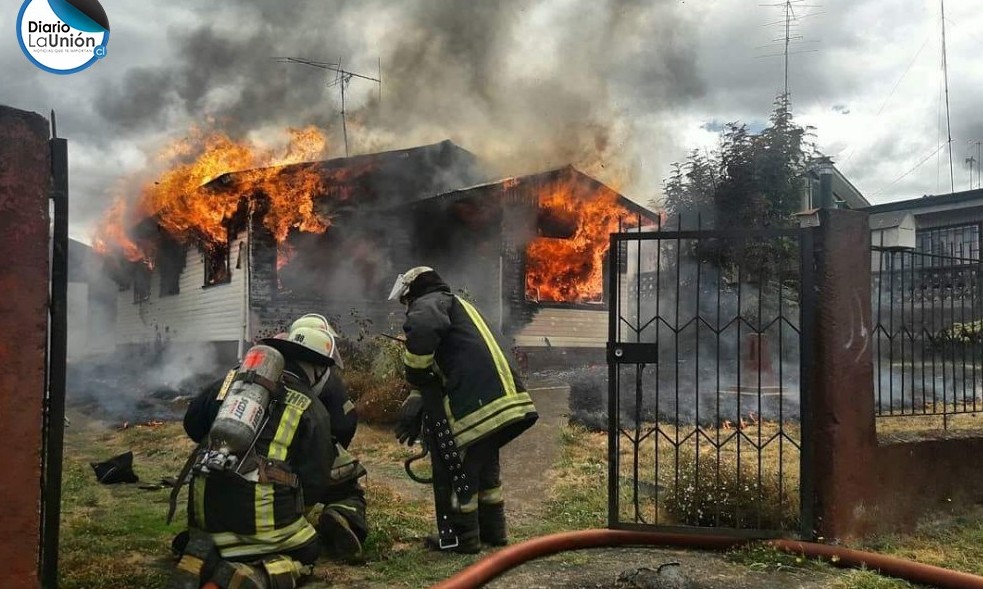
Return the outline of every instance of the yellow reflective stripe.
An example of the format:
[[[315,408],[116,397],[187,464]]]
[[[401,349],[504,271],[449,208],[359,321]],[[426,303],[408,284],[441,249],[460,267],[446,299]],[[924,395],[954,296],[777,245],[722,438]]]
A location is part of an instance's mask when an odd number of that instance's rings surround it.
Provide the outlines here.
[[[192,478],[190,485],[190,492],[193,498],[195,521],[196,525],[201,529],[206,529],[205,512],[205,492],[207,479],[201,476]]]
[[[298,518],[296,522],[272,533],[257,535],[242,535],[231,533],[216,533],[210,535],[224,558],[229,558],[283,552],[297,548],[305,544],[315,537],[317,532],[310,522],[303,518]]]
[[[298,403],[296,399],[291,399],[289,395],[292,391],[288,391],[288,402],[284,404],[284,410],[273,439],[267,453],[267,458],[286,461],[288,449],[296,433],[304,410],[309,404],[309,398],[307,404]],[[270,532],[275,529],[274,506],[274,486],[270,484],[264,484],[256,483],[255,488],[255,527],[257,535]],[[299,392],[294,394],[303,396]]]
[[[299,570],[292,559],[285,557],[279,559],[263,562],[263,566],[269,575],[293,574]]]
[[[507,411],[512,408],[517,407],[522,408],[524,412],[536,409],[528,393],[522,392],[510,397],[501,397],[483,406],[479,409],[459,419],[451,421],[452,432],[456,434],[471,428],[492,417],[499,412]],[[449,401],[444,406],[450,416]]]
[[[338,503],[333,503],[326,506],[327,507],[335,509],[342,509],[356,514],[359,510],[355,507]]]
[[[500,347],[478,311],[468,302],[462,298],[455,297],[465,310],[480,333],[485,344],[491,354],[504,389],[506,396],[515,395],[518,391],[509,365]]]
[[[420,355],[414,354],[408,350],[404,350],[403,357],[403,362],[407,367],[420,370],[428,368],[434,363],[434,354],[432,353],[424,355]]]
[[[484,409],[492,406],[502,411],[489,416],[482,420],[471,420],[473,414],[465,417],[462,421],[472,424],[467,427],[459,426],[461,422],[451,423],[452,430],[456,444],[460,447],[464,447],[487,434],[496,431],[513,422],[521,420],[531,412],[536,410],[530,399],[526,402],[514,402],[508,405],[492,403],[479,411],[485,414]],[[515,397],[508,398],[509,401],[529,396],[525,393],[521,393]],[[502,401],[507,399],[503,397],[495,401]]]
[[[355,405],[349,400],[347,400],[343,405],[343,411],[346,415],[355,409]]]
[[[478,501],[473,497],[467,503],[459,504],[458,509],[459,513],[471,513],[475,512],[478,508]]]
[[[480,490],[478,498],[479,502],[487,504],[495,504],[503,502],[503,494],[501,486],[490,489]]]
[[[199,575],[204,564],[202,559],[188,554],[183,554],[177,566],[180,569],[195,575]]]

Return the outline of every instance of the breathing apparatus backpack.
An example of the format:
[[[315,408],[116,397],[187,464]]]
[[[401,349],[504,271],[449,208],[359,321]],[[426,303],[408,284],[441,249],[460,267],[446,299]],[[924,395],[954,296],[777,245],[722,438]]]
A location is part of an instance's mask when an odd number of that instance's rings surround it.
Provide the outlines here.
[[[279,387],[278,381],[283,371],[285,360],[280,352],[270,346],[258,345],[250,349],[228,387],[228,391],[219,392],[219,396],[226,394],[207,437],[207,443],[195,468],[202,473],[232,470],[238,474],[269,419],[270,399]]]
[[[256,345],[251,348],[238,368],[230,373],[224,382],[217,397],[222,403],[207,436],[188,458],[171,492],[167,523],[172,521],[181,487],[191,481],[192,472],[204,475],[216,472],[230,473],[252,481],[260,480],[259,470],[276,478],[284,478],[283,482],[292,486],[297,486],[296,478],[288,474],[278,477],[279,472],[274,468],[267,469],[264,461],[250,460],[259,437],[269,420],[271,400],[281,387],[279,380],[285,366],[285,359],[277,349],[263,345]]]

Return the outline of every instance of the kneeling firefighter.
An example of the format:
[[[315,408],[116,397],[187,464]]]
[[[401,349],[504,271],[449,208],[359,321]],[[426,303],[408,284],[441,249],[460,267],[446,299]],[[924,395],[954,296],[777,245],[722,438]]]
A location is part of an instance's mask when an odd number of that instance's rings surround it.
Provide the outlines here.
[[[480,552],[482,542],[500,546],[508,542],[500,472],[499,452],[502,447],[534,424],[539,416],[514,367],[489,325],[472,303],[452,293],[450,288],[431,267],[419,266],[399,275],[388,298],[406,304],[404,367],[406,379],[414,389],[402,404],[396,434],[399,442],[411,444],[422,435],[424,443],[431,454],[438,535],[427,540],[436,549],[470,553]]]
[[[326,553],[332,558],[344,561],[358,561],[362,555],[362,547],[368,534],[365,493],[358,480],[368,472],[348,450],[358,426],[358,416],[355,406],[349,398],[348,391],[342,376],[343,361],[336,344],[331,355],[335,363],[312,388],[312,393],[320,399],[330,415],[332,435],[337,457],[331,471],[331,483],[324,495],[316,499],[320,505],[309,515],[309,519],[316,522]],[[337,341],[337,333],[324,316],[317,314],[307,314],[296,320],[290,327],[291,331],[305,327],[325,330]]]
[[[190,480],[188,507],[189,535],[172,581],[172,589],[197,589],[209,581],[223,589],[293,589],[310,571],[321,549],[317,531],[304,515],[331,486],[330,473],[336,457],[327,410],[309,390],[334,363],[331,357],[334,340],[326,331],[301,327],[282,339],[265,339],[250,349],[239,368],[227,377],[216,395],[208,389],[192,401],[185,417],[185,430],[199,445],[186,464],[172,498],[170,520],[180,483]]]

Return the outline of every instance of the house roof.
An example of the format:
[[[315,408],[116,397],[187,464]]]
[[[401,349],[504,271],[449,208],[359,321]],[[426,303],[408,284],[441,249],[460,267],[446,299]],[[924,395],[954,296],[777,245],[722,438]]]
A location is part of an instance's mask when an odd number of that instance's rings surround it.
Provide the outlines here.
[[[832,186],[834,197],[845,202],[850,209],[859,209],[869,207],[870,203],[863,195],[842,173],[838,168],[832,165],[833,178],[833,182]],[[815,170],[815,168],[811,168],[807,173],[813,177],[818,178],[818,174]]]
[[[489,178],[482,170],[477,156],[449,140],[445,140],[438,143],[395,150],[259,169],[276,170],[279,175],[289,175],[296,172],[315,170],[325,174],[343,170],[352,170],[352,176],[345,178],[345,182],[358,186],[364,194],[360,194],[360,205],[385,206],[422,199]],[[221,190],[223,186],[234,185],[239,175],[256,170],[225,173],[210,182],[205,187]]]
[[[500,189],[503,193],[511,185],[526,183],[538,184],[557,180],[566,175],[575,177],[580,181],[592,184],[594,188],[600,191],[609,191],[617,195],[619,204],[636,213],[653,219],[657,214],[638,204],[601,182],[570,165],[562,167],[536,173],[519,176],[509,177],[453,190],[418,201],[419,205],[442,203],[474,196],[478,193]]]
[[[977,189],[938,195],[928,195],[918,198],[897,201],[866,207],[865,211],[871,214],[878,214],[893,211],[907,210],[917,213],[931,212],[983,205],[983,189]]]

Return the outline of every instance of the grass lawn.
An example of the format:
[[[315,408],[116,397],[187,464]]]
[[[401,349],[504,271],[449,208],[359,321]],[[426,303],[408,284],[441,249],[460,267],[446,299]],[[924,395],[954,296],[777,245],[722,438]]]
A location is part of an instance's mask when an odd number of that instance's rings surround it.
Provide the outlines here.
[[[172,565],[168,543],[182,527],[164,525],[169,490],[145,491],[134,485],[101,486],[97,483],[89,464],[128,450],[135,452],[134,469],[143,482],[153,483],[163,477],[176,475],[192,445],[176,422],[152,427],[137,425],[122,431],[79,417],[66,432],[60,586],[65,589],[164,589]],[[388,428],[361,427],[352,448],[371,470],[366,482],[371,532],[366,547],[368,562],[363,567],[319,564],[312,587],[426,587],[453,574],[481,557],[426,552],[420,540],[433,529],[432,508],[428,488],[408,482],[400,463],[410,452],[396,445]],[[603,527],[606,521],[606,434],[592,433],[576,427],[563,427],[558,433],[562,451],[548,476],[541,513],[510,518],[512,538],[517,541],[557,531]],[[864,548],[983,575],[983,509],[926,522],[911,536],[887,536],[868,542]],[[758,547],[734,551],[729,558],[752,567],[828,567]],[[867,571],[853,571],[837,577],[830,589],[891,589],[911,586]],[[176,522],[184,521],[183,496]]]

